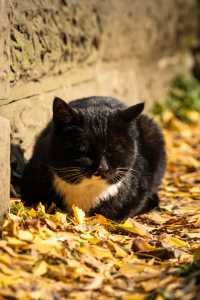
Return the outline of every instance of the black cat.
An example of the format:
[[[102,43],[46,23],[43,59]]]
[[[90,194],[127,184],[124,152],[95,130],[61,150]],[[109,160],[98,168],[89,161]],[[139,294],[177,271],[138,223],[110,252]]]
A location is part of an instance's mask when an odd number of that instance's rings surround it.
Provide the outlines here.
[[[83,209],[88,215],[101,214],[111,219],[120,221],[127,217],[136,215],[157,206],[159,201],[157,191],[164,173],[166,162],[165,146],[162,134],[157,124],[151,119],[144,115],[140,115],[144,108],[144,102],[127,108],[122,102],[110,97],[91,97],[73,101],[68,104],[59,98],[55,98],[53,106],[53,119],[38,137],[31,160],[27,164],[23,175],[21,193],[23,200],[28,206],[42,202],[48,206],[54,201],[61,209],[70,211],[73,204]]]

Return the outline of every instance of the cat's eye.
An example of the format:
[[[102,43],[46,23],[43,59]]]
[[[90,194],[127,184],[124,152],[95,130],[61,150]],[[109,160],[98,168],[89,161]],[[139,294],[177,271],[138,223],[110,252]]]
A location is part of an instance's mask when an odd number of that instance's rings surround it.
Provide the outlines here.
[[[119,156],[122,152],[116,149],[111,149],[113,150],[107,151],[107,157],[110,158],[114,157]]]
[[[81,145],[79,148],[79,152],[82,154],[85,154],[86,152],[86,146],[85,145]]]
[[[85,155],[86,153],[86,147],[84,145],[80,145],[76,144],[78,145],[72,144],[67,144],[63,146],[63,148],[65,152],[66,153],[70,154],[70,155],[78,157],[79,156]]]
[[[111,153],[115,154],[119,154],[124,152],[124,148],[120,145],[118,145],[114,147],[109,147],[108,152],[108,153],[113,154]]]

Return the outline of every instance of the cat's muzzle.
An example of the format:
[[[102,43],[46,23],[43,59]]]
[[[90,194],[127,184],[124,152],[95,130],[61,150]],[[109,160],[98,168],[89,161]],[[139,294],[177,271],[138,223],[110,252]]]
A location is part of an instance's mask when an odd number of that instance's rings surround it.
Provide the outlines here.
[[[100,160],[98,169],[96,171],[94,174],[95,176],[99,176],[103,178],[104,179],[106,179],[108,177],[109,167],[107,163],[106,158],[103,156],[105,155],[103,155]]]

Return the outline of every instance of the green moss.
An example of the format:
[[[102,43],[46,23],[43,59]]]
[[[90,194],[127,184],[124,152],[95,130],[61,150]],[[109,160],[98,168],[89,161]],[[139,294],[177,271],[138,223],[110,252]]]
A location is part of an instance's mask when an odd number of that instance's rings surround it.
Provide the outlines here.
[[[168,95],[165,100],[161,103],[156,103],[154,106],[152,111],[154,115],[159,116],[161,119],[166,109],[172,111],[175,116],[181,120],[185,122],[192,122],[189,112],[196,112],[200,113],[200,81],[195,78],[189,74],[183,74],[176,77],[172,84]]]

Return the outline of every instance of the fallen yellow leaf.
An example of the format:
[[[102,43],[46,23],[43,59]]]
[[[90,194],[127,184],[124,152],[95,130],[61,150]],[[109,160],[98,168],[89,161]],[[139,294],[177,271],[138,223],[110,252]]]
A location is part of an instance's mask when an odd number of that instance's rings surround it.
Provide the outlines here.
[[[87,244],[80,247],[79,251],[84,254],[91,255],[96,257],[100,259],[105,258],[113,258],[113,256],[110,250],[96,245],[87,245]]]
[[[78,207],[73,205],[72,208],[74,216],[75,223],[78,224],[83,224],[85,220],[85,212],[81,209]]]
[[[115,243],[111,241],[109,241],[110,246],[112,247],[115,252],[115,255],[118,257],[126,257],[128,255],[126,251],[116,243]]]
[[[159,295],[154,299],[157,300],[164,300],[164,298],[160,295]]]
[[[17,237],[21,240],[31,242],[33,239],[33,235],[30,231],[26,230],[19,230],[17,233]]]
[[[188,247],[188,243],[181,239],[176,237],[167,235],[168,236],[161,237],[161,242],[164,248],[165,247],[172,247],[181,248]]]
[[[130,221],[129,219],[127,220],[122,224],[117,225],[120,227],[118,228],[120,228],[130,232],[136,234],[136,235],[145,236],[149,237],[150,235],[146,229],[145,226],[141,225],[141,224],[134,220],[132,220]]]
[[[27,245],[28,244],[24,241],[22,241],[16,238],[12,237],[7,237],[8,244],[9,246],[22,247]]]
[[[134,239],[133,242],[132,247],[133,251],[147,251],[154,250],[157,248],[153,246],[143,239],[139,237],[138,237]]]
[[[143,300],[147,297],[145,295],[139,294],[135,293],[137,294],[131,294],[123,296],[123,298],[121,299],[126,300]]]
[[[43,261],[41,261],[35,265],[35,267],[33,269],[33,274],[36,276],[41,276],[47,273],[47,264],[46,262],[42,260]]]

